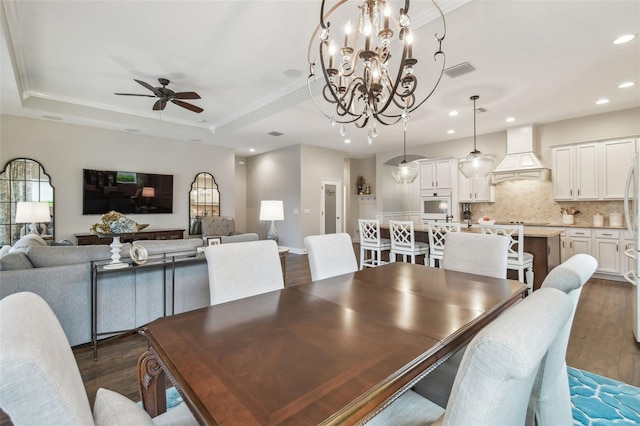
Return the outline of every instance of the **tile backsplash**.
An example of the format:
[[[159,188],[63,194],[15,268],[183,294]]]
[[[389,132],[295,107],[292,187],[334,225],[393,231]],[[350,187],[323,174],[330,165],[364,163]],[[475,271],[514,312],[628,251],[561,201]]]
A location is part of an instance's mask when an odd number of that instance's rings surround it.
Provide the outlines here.
[[[623,201],[585,201],[559,202],[554,200],[552,182],[548,181],[517,180],[504,182],[495,186],[495,203],[471,203],[472,222],[476,222],[480,217],[487,216],[500,222],[519,221],[538,223],[562,224],[561,208],[574,208],[581,213],[575,215],[575,225],[591,226],[594,214],[599,213],[604,215],[604,225],[608,226],[608,212],[615,212],[624,213]]]

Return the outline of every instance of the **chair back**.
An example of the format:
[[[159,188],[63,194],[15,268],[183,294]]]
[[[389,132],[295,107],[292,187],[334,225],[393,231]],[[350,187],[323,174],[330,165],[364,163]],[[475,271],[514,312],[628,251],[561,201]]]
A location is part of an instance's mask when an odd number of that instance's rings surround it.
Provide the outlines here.
[[[380,246],[381,242],[380,227],[379,221],[374,219],[375,220],[358,219],[360,242],[361,245],[376,247]]]
[[[69,343],[57,318],[47,303],[38,295],[26,291],[6,296],[0,303],[0,408],[11,417],[11,421],[16,425],[42,424],[57,425],[93,425],[94,421],[83,382]]]
[[[389,220],[390,235],[392,251],[406,251],[410,252],[415,250],[415,242],[414,225],[413,221],[399,221]]]
[[[210,294],[210,303],[213,305],[277,290],[284,288],[283,274],[276,241],[270,240],[261,240],[230,244],[222,244],[207,246],[204,251],[208,266]]]
[[[586,254],[577,254],[552,270],[542,283],[541,288],[553,288],[564,292],[570,297],[573,307],[571,314],[560,334],[543,359],[540,370],[536,378],[530,398],[526,424],[532,425],[572,424],[571,400],[566,365],[566,353],[572,325],[582,287],[594,273],[597,267],[597,262],[595,258]]]
[[[513,261],[517,262],[518,264],[522,264],[524,260],[524,245],[522,239],[524,232],[524,225],[481,225],[481,229],[482,233],[489,234],[501,235],[509,238],[508,258]]]
[[[443,425],[509,425],[524,424],[531,390],[543,357],[566,323],[572,311],[572,303],[567,295],[557,289],[545,288],[537,291],[506,311],[483,329],[472,339],[462,359],[447,405],[443,420]]]
[[[444,269],[452,270],[497,278],[506,278],[507,272],[507,256],[510,240],[501,235],[480,234],[465,232],[452,232],[445,235],[445,242],[442,263]]]
[[[430,254],[442,254],[444,250],[445,238],[445,234],[453,232],[460,232],[460,223],[455,223],[449,222],[445,223],[441,222],[427,222]]]
[[[357,271],[358,266],[351,238],[348,233],[336,233],[334,234],[329,234],[308,236],[304,238],[304,244],[308,253],[308,257],[312,280],[315,281]]]

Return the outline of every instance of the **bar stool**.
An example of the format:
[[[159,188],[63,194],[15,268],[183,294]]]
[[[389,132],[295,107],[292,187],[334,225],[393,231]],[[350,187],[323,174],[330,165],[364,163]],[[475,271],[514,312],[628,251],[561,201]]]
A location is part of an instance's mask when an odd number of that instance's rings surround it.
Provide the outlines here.
[[[427,222],[429,245],[429,266],[435,267],[435,261],[438,260],[438,266],[441,267],[444,251],[445,235],[450,232],[460,232],[460,223],[448,223],[437,222]]]
[[[383,261],[381,256],[382,252],[391,250],[391,240],[386,238],[381,238],[379,220],[374,220],[358,219],[360,239],[360,270],[364,269],[364,267],[374,267],[389,263],[384,261]],[[370,252],[371,257],[367,258],[367,252]]]
[[[524,241],[524,225],[481,225],[481,229],[482,233],[506,236],[510,240],[507,263],[507,269],[518,270],[518,280],[527,284],[529,295],[533,290],[534,273],[533,270],[533,254],[523,251]]]
[[[415,241],[414,226],[413,221],[397,221],[389,220],[391,241],[390,262],[396,262],[396,255],[403,255],[403,262],[407,262],[407,256],[411,256],[411,263],[415,264],[415,257],[418,255],[425,255],[425,263],[426,265],[429,251],[429,247],[427,243]]]

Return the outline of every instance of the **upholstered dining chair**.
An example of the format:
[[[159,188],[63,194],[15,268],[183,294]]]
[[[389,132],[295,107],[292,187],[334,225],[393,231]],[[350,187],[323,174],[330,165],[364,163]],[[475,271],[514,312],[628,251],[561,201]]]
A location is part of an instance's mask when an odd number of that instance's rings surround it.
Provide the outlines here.
[[[572,303],[569,297],[558,289],[546,288],[535,292],[491,322],[473,338],[464,354],[445,410],[412,390],[405,392],[370,421],[369,425],[423,425],[439,422],[444,425],[524,425],[530,395],[535,378],[545,354],[557,338],[572,313]]]
[[[77,426],[98,425],[198,425],[184,403],[152,419],[141,407],[121,394],[102,388],[98,390],[92,412],[82,379],[72,351],[62,327],[49,305],[38,294],[27,292],[20,292],[8,296],[0,301],[0,407],[10,418],[13,425],[73,425]]]
[[[526,424],[531,426],[538,425],[551,425],[572,424],[573,420],[569,385],[566,362],[566,354],[571,329],[581,291],[584,285],[594,273],[597,267],[597,262],[595,258],[586,254],[576,254],[552,270],[542,283],[541,288],[554,288],[567,293],[573,303],[573,310],[558,338],[551,347],[543,359],[540,370],[536,378],[531,395],[527,415]]]
[[[380,224],[378,220],[374,220],[358,219],[360,242],[360,270],[364,269],[364,267],[373,267],[388,263],[382,260],[382,252],[391,250],[391,243],[390,239],[381,237],[380,228]],[[367,258],[367,253],[370,257]]]
[[[472,233],[466,232],[452,232],[445,235],[445,242],[443,251],[442,268],[446,269],[498,278],[506,278],[507,266],[508,259],[509,239],[502,236]]]
[[[390,236],[391,242],[390,261],[395,263],[397,255],[402,255],[403,261],[407,262],[407,256],[411,257],[411,263],[415,264],[416,255],[425,255],[425,265],[427,262],[429,251],[429,247],[428,243],[415,241],[414,224],[412,221],[399,221],[389,220]]]
[[[429,245],[429,266],[435,267],[437,259],[439,262],[438,266],[442,267],[441,262],[444,252],[445,234],[453,232],[460,232],[460,223],[446,222],[427,222]]]
[[[234,244],[222,244],[207,246],[204,251],[208,266],[210,294],[210,304],[214,305],[277,290],[284,288],[283,274],[279,256],[277,243],[273,240],[262,240],[258,241],[251,241]]]
[[[533,290],[534,273],[533,270],[533,254],[524,251],[524,225],[481,225],[481,229],[482,233],[487,234],[503,235],[509,238],[510,242],[507,265],[507,269],[518,270],[518,280],[526,284],[530,294]]]
[[[307,251],[312,281],[315,281],[357,271],[358,266],[353,246],[350,235],[346,233],[336,233],[334,234],[329,234],[308,236],[304,238],[304,244]]]

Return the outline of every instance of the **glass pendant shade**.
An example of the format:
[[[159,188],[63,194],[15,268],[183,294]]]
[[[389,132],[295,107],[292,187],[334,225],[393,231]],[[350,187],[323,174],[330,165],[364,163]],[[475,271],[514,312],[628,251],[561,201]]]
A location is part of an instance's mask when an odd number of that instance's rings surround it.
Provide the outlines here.
[[[418,168],[414,163],[409,163],[404,159],[392,172],[392,176],[397,183],[404,184],[408,184],[414,182],[418,174]]]
[[[470,97],[474,105],[473,113],[474,111],[473,137],[474,149],[467,156],[467,157],[459,161],[458,166],[461,173],[467,178],[472,178],[485,177],[489,175],[493,169],[494,155],[481,153],[476,147],[476,101],[480,96],[475,95]]]

